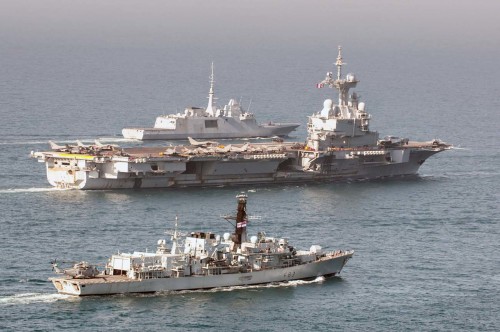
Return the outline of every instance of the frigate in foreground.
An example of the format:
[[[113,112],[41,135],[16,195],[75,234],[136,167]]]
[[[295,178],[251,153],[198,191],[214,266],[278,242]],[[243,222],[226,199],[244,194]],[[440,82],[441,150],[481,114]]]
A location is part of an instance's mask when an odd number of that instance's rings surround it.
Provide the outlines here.
[[[420,166],[432,155],[451,148],[451,146],[438,140],[419,142],[391,136],[379,139],[379,133],[369,130],[371,115],[367,113],[365,103],[360,101],[356,93],[349,94],[349,90],[357,85],[358,81],[352,73],[343,78],[341,71],[343,64],[341,51],[339,47],[336,78],[330,71],[318,86],[328,86],[338,90],[338,104],[331,99],[324,100],[322,111],[310,115],[307,126],[308,136],[305,143],[281,142],[233,144],[222,145],[214,141],[200,141],[190,138],[190,145],[165,147],[147,147],[123,148],[99,144],[87,146],[82,144],[61,146],[51,143],[52,151],[44,152],[32,152],[31,156],[46,164],[47,177],[50,184],[60,188],[91,189],[147,188],[257,184],[320,182],[354,180],[364,180],[413,175],[417,173]]]
[[[353,251],[325,251],[318,245],[312,245],[309,250],[298,250],[285,238],[267,237],[263,231],[248,238],[247,233],[248,217],[246,211],[247,195],[241,194],[237,196],[238,202],[236,217],[225,216],[226,220],[234,220],[234,233],[225,233],[222,237],[210,232],[196,232],[182,238],[177,229],[177,219],[175,229],[172,234],[170,246],[164,239],[159,240],[156,252],[147,252],[121,253],[112,255],[102,273],[95,266],[85,262],[78,263],[71,268],[65,270],[53,264],[54,270],[63,276],[55,277],[50,279],[59,293],[80,296],[189,290],[262,284],[329,277],[338,275],[346,263],[353,255]]]
[[[218,108],[215,103],[214,88],[214,80],[213,63],[210,79],[210,87],[208,99],[208,104],[206,108],[192,107],[186,108],[183,113],[163,115],[157,117],[153,128],[124,128],[121,133],[125,138],[141,140],[169,140],[186,139],[190,137],[197,139],[218,139],[262,137],[287,136],[300,125],[296,123],[278,123],[270,122],[258,124],[254,114],[244,110],[240,104],[235,99],[231,99],[223,108]]]

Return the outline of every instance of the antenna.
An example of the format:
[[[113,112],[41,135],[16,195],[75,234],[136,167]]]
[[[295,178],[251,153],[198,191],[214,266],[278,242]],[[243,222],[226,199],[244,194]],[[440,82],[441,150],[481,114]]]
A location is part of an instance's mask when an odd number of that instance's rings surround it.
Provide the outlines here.
[[[164,233],[170,235],[171,235],[172,247],[171,253],[175,253],[177,252],[179,247],[180,247],[180,243],[179,238],[181,236],[185,236],[185,234],[181,232],[179,232],[178,227],[178,215],[176,214],[175,218],[174,231],[168,230]]]
[[[207,107],[206,112],[209,116],[214,116],[214,81],[214,64],[212,61],[211,66],[211,74],[209,78],[210,78],[210,87],[208,99],[209,99]]]
[[[341,70],[342,66],[346,63],[341,62],[343,61],[341,52],[342,50],[342,48],[339,44],[338,49],[338,54],[335,65],[336,65],[338,70],[337,75],[337,80],[340,80],[341,78]]]
[[[347,105],[348,99],[348,93],[350,88],[354,88],[358,82],[354,75],[347,75],[346,79],[342,79],[342,66],[347,64],[343,62],[342,53],[342,47],[338,45],[338,55],[335,64],[337,67],[337,78],[335,79],[332,77],[334,72],[327,72],[325,79],[316,85],[318,88],[322,88],[324,85],[328,85],[330,88],[334,88],[338,90],[339,95],[338,96],[339,100],[338,105],[341,106]]]

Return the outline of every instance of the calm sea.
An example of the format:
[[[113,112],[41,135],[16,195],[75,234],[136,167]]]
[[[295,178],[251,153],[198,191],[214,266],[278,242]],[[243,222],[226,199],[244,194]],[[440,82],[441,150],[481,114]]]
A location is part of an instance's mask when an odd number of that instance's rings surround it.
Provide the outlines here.
[[[289,44],[220,48],[209,44],[204,51],[197,44],[129,46],[118,45],[47,45],[40,43],[2,49],[0,93],[0,323],[4,331],[35,330],[127,331],[142,330],[308,330],[313,331],[348,330],[500,330],[500,199],[499,142],[500,72],[497,53],[477,54],[475,49],[438,47],[434,49],[366,46],[344,44],[346,72],[354,72],[361,81],[357,89],[373,118],[371,128],[382,133],[422,140],[440,138],[458,148],[432,157],[421,167],[419,177],[404,180],[288,186],[252,186],[165,190],[63,191],[52,189],[46,181],[44,165],[29,158],[30,151],[48,149],[48,139],[61,143],[100,140],[122,145],[141,144],[123,140],[119,134],[124,126],[152,126],[157,115],[181,110],[186,106],[205,106],[210,65],[214,60],[216,73],[216,93],[222,105],[230,98],[240,98],[261,121],[302,122],[293,140],[305,140],[307,115],[320,110],[324,99],[333,95],[331,90],[314,88],[335,61],[337,40],[314,51]],[[50,263],[53,258],[104,263],[111,253],[153,249],[165,230],[172,227],[176,213],[184,231],[213,230],[223,234],[230,226],[218,216],[235,211],[235,195],[244,190],[249,195],[249,213],[263,217],[250,225],[250,232],[265,229],[267,234],[289,237],[297,248],[317,244],[329,249],[355,249],[355,255],[338,278],[269,286],[146,295],[74,298],[58,295],[47,279],[52,275]]]

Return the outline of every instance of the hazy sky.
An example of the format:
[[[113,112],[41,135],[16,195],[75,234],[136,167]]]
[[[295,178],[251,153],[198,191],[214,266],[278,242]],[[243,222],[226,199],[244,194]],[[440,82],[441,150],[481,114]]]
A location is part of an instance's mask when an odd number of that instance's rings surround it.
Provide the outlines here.
[[[500,42],[500,0],[461,1],[457,0],[376,0],[355,1],[351,0],[311,0],[303,1],[283,0],[249,1],[229,0],[207,1],[181,0],[144,0],[140,1],[122,0],[0,0],[0,41],[3,48],[34,45],[54,45],[58,44],[152,46],[156,44],[169,43],[211,45],[230,48],[232,44],[238,45],[245,44],[294,45],[298,47],[317,47],[323,43],[365,43],[385,45],[404,44],[426,47],[444,47],[451,46],[492,49],[498,49]]]
[[[433,109],[436,102],[446,109],[450,101],[461,100],[461,105],[471,105],[477,98],[488,99],[494,110],[498,104],[500,68],[497,63],[500,56],[500,0],[273,0],[23,0],[0,0],[0,99],[6,101],[0,112],[17,112],[16,122],[28,123],[35,112],[39,118],[80,118],[86,109],[123,113],[98,132],[106,133],[130,125],[130,113],[138,123],[148,124],[158,114],[191,105],[204,105],[211,61],[216,63],[217,92],[222,96],[253,98],[252,107],[264,109],[270,118],[282,109],[276,103],[298,96],[287,108],[291,121],[302,122],[315,106],[320,107],[327,92],[313,88],[328,69],[332,71],[338,44],[343,45],[347,69],[357,74],[363,83],[357,88],[363,98],[380,110],[415,106],[416,110],[403,113],[409,120],[423,109]],[[433,91],[441,91],[437,101],[429,98]],[[379,125],[393,127],[387,116]],[[91,123],[94,119],[86,118],[82,122]]]

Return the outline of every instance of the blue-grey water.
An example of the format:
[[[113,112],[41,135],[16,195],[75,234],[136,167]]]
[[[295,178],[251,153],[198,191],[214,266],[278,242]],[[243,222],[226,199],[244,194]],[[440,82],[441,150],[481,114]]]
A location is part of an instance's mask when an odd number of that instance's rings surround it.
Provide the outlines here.
[[[55,22],[39,31],[27,24],[21,31],[4,30],[0,52],[0,329],[8,331],[31,330],[224,330],[305,330],[309,331],[354,330],[455,330],[500,331],[500,200],[499,141],[500,76],[498,35],[486,42],[494,30],[485,4],[483,31],[475,25],[449,20],[434,31],[417,29],[439,21],[432,14],[419,14],[423,21],[402,21],[398,28],[384,30],[384,24],[363,27],[363,20],[391,9],[362,9],[354,30],[345,26],[353,20],[308,25],[298,20],[300,13],[282,12],[274,4],[265,18],[239,22],[231,15],[216,14],[219,37],[202,37],[203,24],[158,32],[154,24],[164,20],[150,8],[120,12],[128,21],[148,23],[149,35],[133,35],[142,25],[127,25],[126,34],[98,14],[96,24],[87,35],[68,19],[68,31],[57,33]],[[304,141],[306,116],[320,110],[331,90],[314,88],[335,61],[338,43],[343,45],[347,72],[354,72],[361,81],[357,89],[373,117],[371,128],[380,132],[420,140],[439,138],[457,147],[429,158],[416,178],[384,181],[286,186],[252,186],[163,190],[72,191],[53,190],[46,181],[44,165],[29,158],[30,151],[48,149],[47,140],[66,143],[79,139],[89,143],[95,138],[125,146],[138,143],[123,140],[120,135],[122,127],[152,125],[157,114],[176,112],[189,105],[202,107],[206,102],[210,62],[215,62],[217,95],[222,105],[231,97],[241,98],[261,120],[302,122],[293,140]],[[338,278],[269,286],[204,291],[103,297],[73,298],[57,294],[47,279],[52,275],[50,263],[53,258],[104,263],[111,253],[152,249],[178,214],[182,229],[224,232],[230,227],[219,215],[235,211],[235,195],[242,190],[249,194],[248,211],[263,218],[252,222],[249,232],[265,229],[267,234],[288,236],[299,248],[317,244],[329,249],[355,249],[355,255]],[[348,6],[341,16],[354,14],[352,4],[335,3]],[[472,32],[455,36],[453,29]],[[194,10],[197,19],[207,7]],[[241,1],[242,8],[251,12],[251,6]],[[309,8],[306,15],[323,12]],[[473,12],[456,17],[479,16]],[[56,16],[43,8],[46,17]],[[293,17],[294,25],[284,21]],[[269,33],[259,29],[263,23]]]

